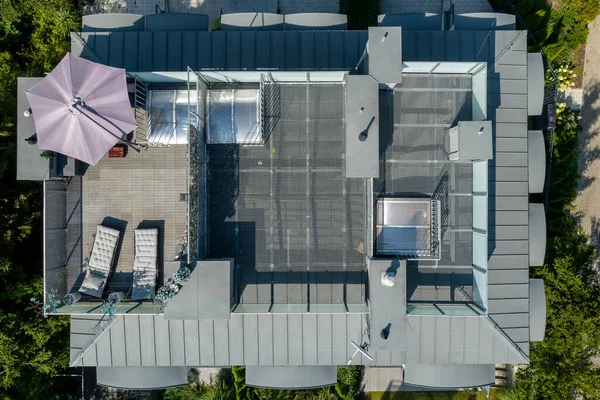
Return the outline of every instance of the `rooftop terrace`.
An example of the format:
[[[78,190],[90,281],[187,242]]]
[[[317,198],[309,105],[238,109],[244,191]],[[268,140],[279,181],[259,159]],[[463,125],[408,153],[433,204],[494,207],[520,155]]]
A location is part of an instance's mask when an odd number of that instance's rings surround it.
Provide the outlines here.
[[[106,156],[94,167],[90,166],[83,177],[74,177],[69,180],[66,187],[67,203],[67,227],[66,231],[67,253],[66,283],[68,291],[72,292],[77,290],[83,281],[85,266],[91,253],[97,224],[102,224],[120,230],[121,236],[116,256],[114,269],[105,292],[121,291],[128,292],[132,284],[132,271],[134,256],[134,229],[159,227],[159,280],[163,279],[164,262],[174,260],[186,238],[187,214],[187,202],[180,199],[180,194],[187,194],[187,146],[173,146],[163,148],[149,148],[138,154],[132,151],[124,158],[110,158]],[[49,281],[46,286],[52,287]]]

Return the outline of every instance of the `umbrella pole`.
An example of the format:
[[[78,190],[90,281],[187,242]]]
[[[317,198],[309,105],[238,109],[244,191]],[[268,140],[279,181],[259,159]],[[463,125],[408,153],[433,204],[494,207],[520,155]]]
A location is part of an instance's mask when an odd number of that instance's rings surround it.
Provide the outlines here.
[[[75,106],[81,113],[83,115],[94,123],[105,131],[107,132],[136,151],[136,152],[140,153],[140,149],[135,146],[134,144],[127,140],[125,140],[121,137],[118,136],[109,130],[94,119],[85,112],[84,111],[83,107],[79,108],[77,104]]]

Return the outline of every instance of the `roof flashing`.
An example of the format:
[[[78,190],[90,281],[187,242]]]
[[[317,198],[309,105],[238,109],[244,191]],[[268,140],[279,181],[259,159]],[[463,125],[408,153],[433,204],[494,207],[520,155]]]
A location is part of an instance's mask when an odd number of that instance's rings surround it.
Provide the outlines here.
[[[393,84],[402,82],[402,31],[400,27],[369,27],[368,34],[367,51],[369,55],[368,60],[368,70],[370,75],[379,82],[390,84],[391,87]]]

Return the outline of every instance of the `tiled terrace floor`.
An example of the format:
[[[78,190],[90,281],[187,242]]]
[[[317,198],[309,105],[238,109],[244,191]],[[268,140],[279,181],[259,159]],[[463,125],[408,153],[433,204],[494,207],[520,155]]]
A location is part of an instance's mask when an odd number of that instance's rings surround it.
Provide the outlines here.
[[[91,252],[97,224],[103,224],[119,229],[122,237],[111,280],[119,280],[120,272],[125,280],[130,279],[134,257],[134,230],[139,227],[159,227],[159,259],[166,261],[175,259],[180,245],[186,239],[187,213],[187,201],[180,201],[180,194],[187,193],[187,146],[172,146],[163,148],[150,148],[139,153],[131,150],[125,159],[110,159],[106,156],[94,167],[89,167],[84,176],[82,188],[82,208],[83,232],[82,241],[84,262],[88,259]],[[164,269],[161,262],[158,270]]]

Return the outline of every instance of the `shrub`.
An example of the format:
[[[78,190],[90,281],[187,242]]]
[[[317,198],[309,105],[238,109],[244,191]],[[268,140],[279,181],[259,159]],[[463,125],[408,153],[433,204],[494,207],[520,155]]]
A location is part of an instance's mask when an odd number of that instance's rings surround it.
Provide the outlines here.
[[[344,400],[351,400],[358,399],[362,393],[360,391],[362,382],[363,370],[362,366],[351,365],[344,368],[338,368],[337,381],[335,389],[339,397]]]

